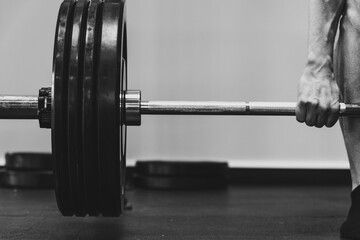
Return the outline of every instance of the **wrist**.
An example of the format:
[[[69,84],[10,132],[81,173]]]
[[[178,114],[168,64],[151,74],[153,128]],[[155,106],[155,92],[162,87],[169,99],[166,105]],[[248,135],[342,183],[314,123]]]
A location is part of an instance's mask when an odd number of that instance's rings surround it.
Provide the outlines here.
[[[333,72],[333,65],[332,56],[328,54],[319,54],[309,53],[305,68],[307,71],[319,74],[320,73],[332,74]]]

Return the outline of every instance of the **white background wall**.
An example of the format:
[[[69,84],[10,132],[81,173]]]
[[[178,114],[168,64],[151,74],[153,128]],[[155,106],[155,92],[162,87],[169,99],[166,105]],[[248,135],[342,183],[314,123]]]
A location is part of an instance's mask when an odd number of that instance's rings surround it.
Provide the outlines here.
[[[297,82],[305,63],[307,34],[307,1],[301,0],[156,0],[127,0],[129,52],[129,88],[142,90],[144,100],[215,100],[238,101],[295,101]],[[175,117],[145,116],[141,127],[130,127],[128,131],[128,157],[130,164],[136,159],[182,159],[227,160],[234,166],[275,167],[347,168],[346,154],[338,124],[332,129],[315,129],[298,124],[293,117],[223,117],[193,116]],[[14,0],[0,2],[0,92],[8,94],[37,94],[39,87],[51,85],[51,71],[54,33],[57,13],[61,0]],[[2,120],[0,124],[0,157],[7,151],[50,151],[50,131],[39,129],[37,121]]]

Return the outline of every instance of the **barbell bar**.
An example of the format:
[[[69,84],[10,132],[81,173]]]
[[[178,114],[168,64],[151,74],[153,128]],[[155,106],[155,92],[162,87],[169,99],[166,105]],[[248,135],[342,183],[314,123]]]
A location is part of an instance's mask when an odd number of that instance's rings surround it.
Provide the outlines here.
[[[140,90],[128,90],[127,65],[127,48],[125,0],[64,0],[60,7],[56,26],[53,59],[52,87],[40,88],[38,96],[0,96],[0,119],[38,119],[41,128],[51,128],[52,153],[54,161],[55,193],[58,207],[63,216],[119,216],[123,212],[125,193],[126,148],[127,126],[141,125],[141,115],[295,115],[296,103],[274,102],[231,102],[177,101],[142,101]],[[360,115],[360,106],[356,104],[348,104],[340,103],[340,116]]]

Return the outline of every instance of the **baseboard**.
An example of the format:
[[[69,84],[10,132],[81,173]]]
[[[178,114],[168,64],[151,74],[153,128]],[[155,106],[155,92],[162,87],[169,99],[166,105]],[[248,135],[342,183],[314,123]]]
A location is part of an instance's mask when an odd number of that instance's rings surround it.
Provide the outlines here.
[[[338,185],[345,185],[350,186],[351,184],[350,171],[341,169],[277,169],[243,168],[229,168],[227,176],[229,185],[292,185],[303,185],[310,186],[327,185],[331,186]],[[135,167],[127,167],[127,179],[131,181],[134,175]]]
[[[333,185],[351,185],[351,179],[349,170],[341,169],[266,169],[230,168],[228,172],[228,180],[230,184],[244,184],[265,185],[269,184],[274,185],[274,184],[279,185]]]

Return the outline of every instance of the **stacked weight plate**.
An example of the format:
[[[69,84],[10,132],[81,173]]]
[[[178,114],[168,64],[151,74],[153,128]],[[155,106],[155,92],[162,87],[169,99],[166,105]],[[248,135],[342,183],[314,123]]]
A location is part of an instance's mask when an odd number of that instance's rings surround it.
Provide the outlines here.
[[[43,153],[35,153],[17,152],[15,153],[7,153],[5,156],[5,168],[0,170],[0,186],[10,188],[30,188],[34,189],[47,188],[53,188],[54,177],[52,169],[53,169],[53,163],[51,154]]]
[[[60,7],[56,30],[53,67],[52,112],[52,146],[55,163],[56,195],[58,207],[63,215],[68,216],[74,215],[79,216],[119,216],[123,210],[125,165],[126,128],[123,123],[123,114],[120,108],[120,96],[126,88],[126,66],[127,54],[125,13],[125,0],[101,0],[81,0],[77,1],[65,0]]]

